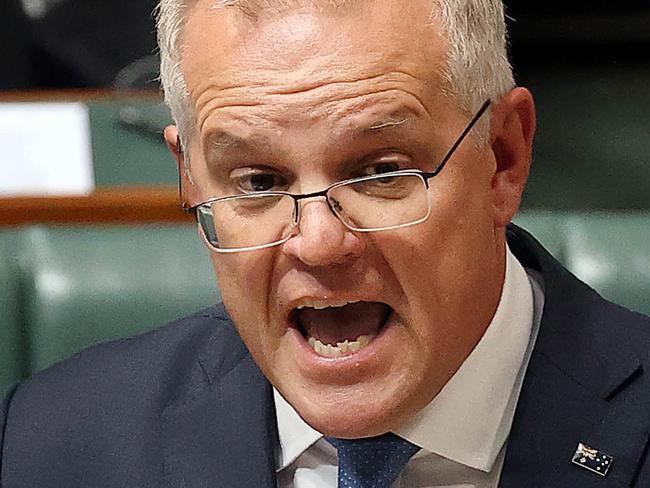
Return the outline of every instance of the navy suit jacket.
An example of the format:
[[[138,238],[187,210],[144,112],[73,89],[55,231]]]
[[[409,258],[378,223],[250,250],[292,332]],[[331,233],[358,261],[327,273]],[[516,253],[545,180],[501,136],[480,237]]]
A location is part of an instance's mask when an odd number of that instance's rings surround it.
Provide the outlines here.
[[[91,488],[141,487],[270,488],[276,486],[274,448],[277,438],[272,389],[252,359],[223,307],[219,305],[147,334],[94,347],[39,374],[12,391],[0,408],[0,485],[4,488]],[[516,410],[500,484],[501,488],[531,488],[650,487],[649,433],[650,427],[650,320],[606,301],[563,268],[532,237],[514,226],[507,231],[510,248],[525,266],[542,271],[545,283],[545,305],[540,330]],[[610,473],[604,478],[570,463],[579,441],[614,457]]]

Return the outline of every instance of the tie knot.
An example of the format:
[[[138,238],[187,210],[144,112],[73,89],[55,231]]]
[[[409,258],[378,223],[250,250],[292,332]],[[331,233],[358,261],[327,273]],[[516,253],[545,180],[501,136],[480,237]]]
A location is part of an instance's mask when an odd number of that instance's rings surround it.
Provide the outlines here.
[[[327,437],[326,440],[336,447],[338,452],[338,488],[389,488],[412,456],[418,451],[418,447],[394,434],[388,433],[377,437],[347,440]]]

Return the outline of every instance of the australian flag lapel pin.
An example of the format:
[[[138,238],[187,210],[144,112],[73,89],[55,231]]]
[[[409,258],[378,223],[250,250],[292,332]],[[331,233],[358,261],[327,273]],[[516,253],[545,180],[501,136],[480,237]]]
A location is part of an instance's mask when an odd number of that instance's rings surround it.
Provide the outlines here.
[[[613,460],[612,456],[596,449],[590,447],[582,443],[579,443],[571,462],[587,470],[602,476],[606,476],[612,464]]]

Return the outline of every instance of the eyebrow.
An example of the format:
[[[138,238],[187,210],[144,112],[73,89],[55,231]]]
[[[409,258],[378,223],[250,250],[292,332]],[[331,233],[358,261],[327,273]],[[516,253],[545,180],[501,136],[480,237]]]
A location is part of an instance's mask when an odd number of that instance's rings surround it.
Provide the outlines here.
[[[415,124],[418,115],[412,110],[407,108],[400,108],[392,112],[372,119],[371,121],[354,126],[349,130],[345,130],[347,138],[355,139],[360,137],[377,136],[383,133],[403,130],[404,126]],[[229,132],[225,128],[208,135],[204,146],[206,155],[216,155],[229,151],[268,151],[271,143],[267,138],[256,135],[245,138]]]
[[[204,151],[206,156],[223,154],[228,151],[258,151],[263,148],[268,148],[268,142],[262,138],[254,136],[251,138],[244,138],[234,134],[225,130],[220,130],[207,136],[204,145]]]
[[[249,141],[245,139],[228,132],[224,131],[220,131],[209,135],[206,140],[206,146],[211,147],[219,148],[237,146],[237,147],[250,145]]]

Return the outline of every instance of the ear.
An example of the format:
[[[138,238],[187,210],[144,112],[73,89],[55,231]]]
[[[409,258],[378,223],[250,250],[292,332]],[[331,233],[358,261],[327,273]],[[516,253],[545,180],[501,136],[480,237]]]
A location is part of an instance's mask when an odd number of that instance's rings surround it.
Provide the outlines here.
[[[190,207],[199,203],[198,190],[192,178],[189,167],[186,164],[186,154],[181,144],[178,131],[176,125],[170,125],[165,128],[164,132],[164,136],[167,146],[177,163],[179,174],[179,188],[181,203],[184,209]]]
[[[536,123],[535,107],[532,95],[526,88],[515,88],[493,105],[491,124],[491,147],[496,160],[496,170],[492,182],[494,222],[497,227],[505,227],[512,219],[518,210],[528,177],[532,158],[532,149]]]

